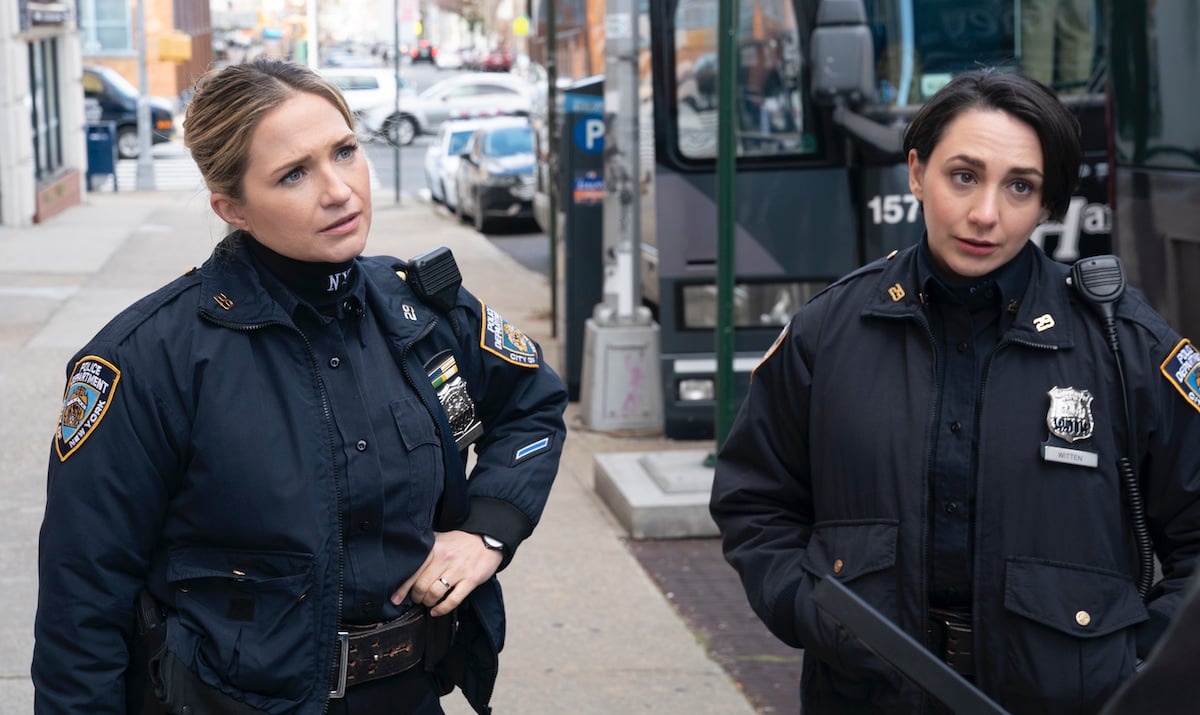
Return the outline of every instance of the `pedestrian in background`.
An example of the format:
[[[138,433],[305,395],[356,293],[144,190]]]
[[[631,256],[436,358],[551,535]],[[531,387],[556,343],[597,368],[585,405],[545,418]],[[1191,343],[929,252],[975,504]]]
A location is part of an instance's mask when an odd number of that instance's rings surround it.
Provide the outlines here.
[[[186,116],[186,142],[211,191],[211,207],[233,230],[202,265],[119,314],[73,358],[49,462],[47,506],[40,538],[40,585],[32,672],[38,713],[442,713],[438,698],[458,685],[477,712],[487,712],[505,627],[497,574],[539,521],[563,448],[566,390],[530,338],[460,286],[449,252],[434,252],[421,262],[362,256],[372,220],[368,165],[343,98],[331,84],[298,64],[261,60],[212,72],[200,80]],[[477,454],[469,481],[464,468],[469,445]]]
[[[820,612],[809,597],[816,580],[836,577],[1012,713],[1094,713],[1144,658],[1170,621],[1200,554],[1200,402],[1196,351],[1131,288],[1116,305],[1114,334],[1123,356],[1123,382],[1099,311],[1067,281],[1071,267],[1053,262],[1028,239],[1039,222],[1063,217],[1079,173],[1078,123],[1046,87],[1021,75],[990,70],[957,76],[919,110],[905,133],[911,190],[923,207],[926,232],[920,244],[873,263],[834,283],[798,312],[754,371],[748,396],[717,460],[711,505],[727,558],[739,572],[753,609],[778,638],[805,651],[801,688],[805,713],[918,713],[933,710],[925,695]],[[1117,461],[1126,455],[1140,472],[1140,498],[1163,577],[1144,598],[1139,592],[1140,561]]]

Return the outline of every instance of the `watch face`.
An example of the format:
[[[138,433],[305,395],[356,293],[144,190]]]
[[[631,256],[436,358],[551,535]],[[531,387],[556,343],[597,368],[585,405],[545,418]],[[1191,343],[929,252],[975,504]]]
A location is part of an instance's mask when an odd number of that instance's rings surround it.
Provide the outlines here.
[[[488,535],[481,535],[482,540],[487,548],[494,550],[503,550],[504,546],[503,542]]]

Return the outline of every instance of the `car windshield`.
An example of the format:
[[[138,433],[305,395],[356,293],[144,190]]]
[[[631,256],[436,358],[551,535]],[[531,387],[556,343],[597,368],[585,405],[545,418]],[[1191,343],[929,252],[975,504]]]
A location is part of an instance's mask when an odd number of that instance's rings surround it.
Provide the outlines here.
[[[451,156],[456,156],[460,154],[464,151],[469,140],[473,132],[472,130],[465,130],[452,133],[449,140],[447,154]]]
[[[515,127],[511,128],[493,130],[484,137],[483,154],[489,157],[500,157],[532,152],[532,131],[527,127]]]
[[[138,97],[139,93],[138,89],[121,75],[115,71],[106,69],[97,69],[96,72],[103,75],[106,79],[117,91],[126,96],[133,97]]]

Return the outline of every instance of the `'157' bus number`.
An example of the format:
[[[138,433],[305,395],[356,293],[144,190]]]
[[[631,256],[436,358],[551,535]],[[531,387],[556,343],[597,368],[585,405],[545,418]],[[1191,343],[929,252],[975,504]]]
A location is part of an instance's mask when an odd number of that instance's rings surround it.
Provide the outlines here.
[[[899,224],[903,221],[910,223],[916,222],[918,217],[919,203],[913,194],[907,193],[902,195],[891,194],[882,196],[877,195],[870,199],[866,204],[871,213],[873,223]]]

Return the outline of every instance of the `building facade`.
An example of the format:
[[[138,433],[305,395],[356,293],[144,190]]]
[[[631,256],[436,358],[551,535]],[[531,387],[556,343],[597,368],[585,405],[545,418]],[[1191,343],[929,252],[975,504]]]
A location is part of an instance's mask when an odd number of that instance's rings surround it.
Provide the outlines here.
[[[42,0],[18,0],[14,3],[0,3],[0,226],[29,226],[81,202],[86,158],[83,99],[79,83],[82,63],[73,3]]]

